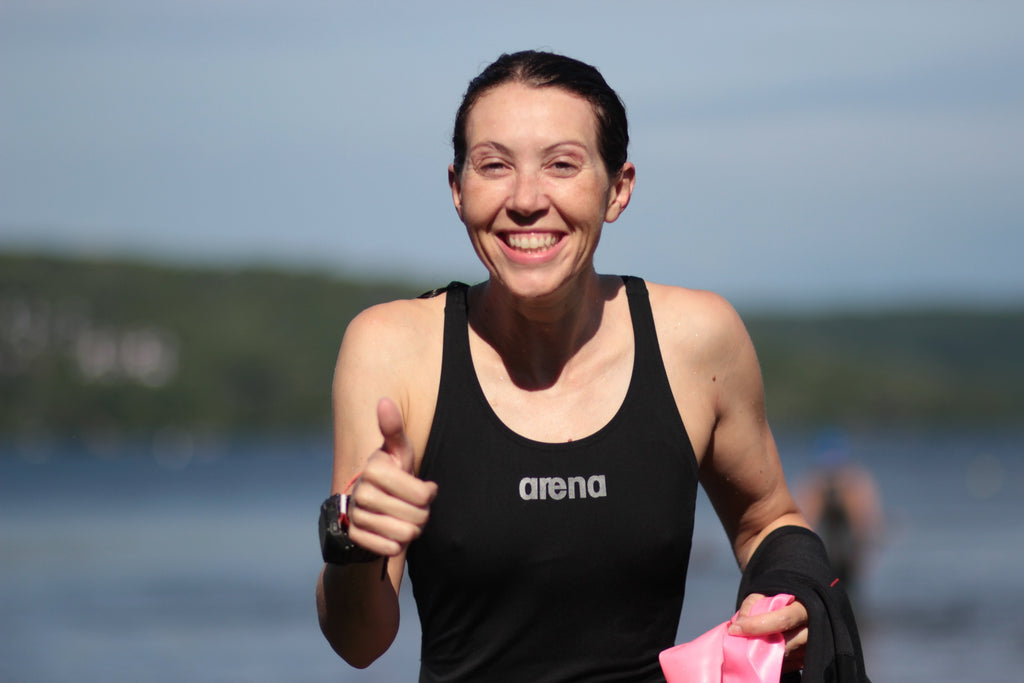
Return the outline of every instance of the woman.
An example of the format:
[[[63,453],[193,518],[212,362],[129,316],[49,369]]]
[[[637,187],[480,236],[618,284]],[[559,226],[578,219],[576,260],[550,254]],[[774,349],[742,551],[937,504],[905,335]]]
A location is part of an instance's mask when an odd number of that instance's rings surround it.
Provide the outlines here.
[[[595,273],[594,256],[604,223],[615,222],[631,201],[636,169],[626,158],[626,115],[619,99],[593,67],[559,55],[525,52],[502,56],[471,83],[456,118],[450,182],[454,206],[490,276],[472,288],[454,284],[435,296],[372,307],[352,320],[341,345],[334,382],[335,458],[333,503],[344,506],[335,530],[344,548],[328,550],[317,593],[321,627],[334,649],[353,666],[365,667],[387,650],[399,627],[398,590],[407,559],[423,630],[421,681],[661,680],[657,652],[672,645],[681,608],[698,478],[716,507],[742,569],[773,530],[808,527],[787,489],[765,413],[759,366],[745,328],[729,304],[714,294]],[[785,633],[787,669],[801,668],[809,613],[800,601],[764,616],[744,617],[759,595],[746,598],[732,631],[745,634]]]

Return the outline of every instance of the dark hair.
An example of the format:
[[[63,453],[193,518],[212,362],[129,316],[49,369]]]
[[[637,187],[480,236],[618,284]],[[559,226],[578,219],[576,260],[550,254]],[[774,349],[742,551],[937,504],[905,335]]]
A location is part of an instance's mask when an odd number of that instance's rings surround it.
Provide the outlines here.
[[[610,177],[616,177],[627,159],[628,129],[626,114],[622,101],[596,68],[578,60],[558,54],[528,50],[502,55],[470,82],[456,115],[453,136],[455,173],[460,174],[464,165],[467,151],[466,126],[469,112],[482,95],[491,89],[508,82],[515,82],[537,87],[557,87],[584,98],[592,105],[597,121],[597,131],[600,154]]]

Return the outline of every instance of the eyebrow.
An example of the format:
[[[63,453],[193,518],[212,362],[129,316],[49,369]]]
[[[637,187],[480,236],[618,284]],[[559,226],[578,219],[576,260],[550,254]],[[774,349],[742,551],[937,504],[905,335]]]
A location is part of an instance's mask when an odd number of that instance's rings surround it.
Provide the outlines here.
[[[499,153],[511,155],[511,150],[499,143],[490,141],[488,142],[484,142],[478,143],[472,146],[469,151],[471,154],[482,149],[492,149],[498,151]]]
[[[478,143],[470,148],[469,153],[471,154],[481,149],[491,148],[503,154],[513,155],[512,150],[498,142],[492,141]],[[567,146],[587,150],[587,146],[583,143],[575,140],[564,140],[549,145],[542,150],[543,153],[549,153],[561,147]]]

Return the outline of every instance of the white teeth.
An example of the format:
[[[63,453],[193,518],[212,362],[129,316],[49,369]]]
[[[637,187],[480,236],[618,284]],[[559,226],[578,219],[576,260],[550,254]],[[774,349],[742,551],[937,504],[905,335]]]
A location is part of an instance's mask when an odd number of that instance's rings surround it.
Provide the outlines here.
[[[546,249],[554,245],[558,240],[554,234],[546,233],[530,233],[526,234],[509,234],[507,238],[507,243],[512,247],[516,249],[529,251]]]

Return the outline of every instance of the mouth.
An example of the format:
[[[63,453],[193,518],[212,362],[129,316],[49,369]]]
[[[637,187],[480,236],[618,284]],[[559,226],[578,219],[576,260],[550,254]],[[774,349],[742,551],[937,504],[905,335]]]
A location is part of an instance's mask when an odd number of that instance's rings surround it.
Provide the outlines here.
[[[527,233],[504,233],[500,237],[507,246],[516,251],[524,253],[539,253],[549,249],[560,241],[562,237],[560,234],[547,232],[531,232]]]

